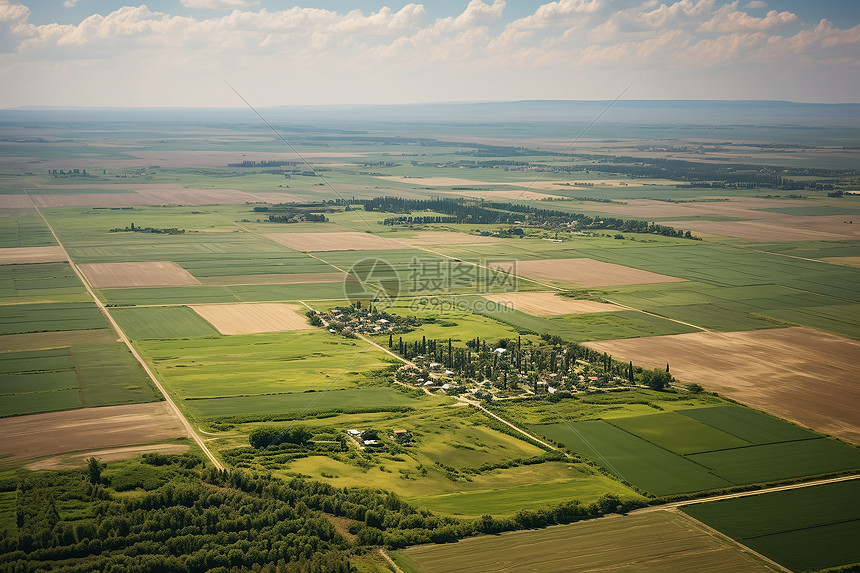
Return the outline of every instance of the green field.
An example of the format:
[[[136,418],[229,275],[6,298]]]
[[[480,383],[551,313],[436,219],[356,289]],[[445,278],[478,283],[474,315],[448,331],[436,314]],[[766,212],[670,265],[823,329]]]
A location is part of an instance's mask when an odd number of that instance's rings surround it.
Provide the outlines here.
[[[30,264],[18,264],[0,265],[0,299],[5,305],[22,304],[90,301],[89,296],[77,276],[67,263],[34,263]]]
[[[717,429],[754,444],[763,444],[814,438],[819,436],[801,427],[748,408],[731,405],[724,405],[708,408],[692,408],[679,411],[679,413]]]
[[[689,455],[688,459],[712,470],[724,478],[737,484],[767,482],[813,475],[860,469],[860,450],[830,437],[790,442],[785,442]]]
[[[341,299],[345,296],[343,284],[339,282],[328,282],[324,283],[306,283],[279,285],[198,286],[105,289],[98,291],[107,304],[120,305],[174,305],[228,302],[252,302],[320,299]]]
[[[74,343],[70,346],[43,350],[0,353],[0,394],[2,398],[0,416],[5,416],[86,407],[113,405],[154,401],[158,399],[157,393],[143,370],[125,346],[121,343],[89,344],[78,345]]]
[[[414,397],[391,388],[334,389],[328,390],[323,387],[318,391],[218,398],[186,399],[185,406],[195,417],[204,418],[232,419],[234,417],[242,419],[265,418],[274,416],[280,419],[299,418],[306,414],[316,414],[323,412],[378,410],[396,409],[421,406]]]
[[[51,246],[56,244],[52,234],[41,218],[31,208],[26,215],[12,216],[0,216],[0,248],[29,247]]]
[[[533,431],[564,444],[570,449],[602,465],[623,479],[645,490],[658,495],[724,488],[733,485],[729,481],[714,474],[704,467],[631,435],[604,421],[579,422],[550,424],[529,427]]]
[[[756,411],[735,406],[717,406],[710,408],[680,409],[675,412],[655,413],[643,416],[616,415],[606,420],[532,425],[533,431],[564,444],[572,450],[602,465],[620,477],[649,492],[660,495],[775,481],[819,474],[825,474],[860,468],[860,450],[829,438],[824,438],[806,430]],[[736,430],[731,420],[738,420]],[[710,420],[710,425],[699,418]]]
[[[666,512],[652,512],[643,514],[557,526],[535,531],[524,531],[472,538],[453,544],[418,546],[395,552],[393,557],[401,569],[408,573],[473,573],[502,570],[515,571],[552,571],[560,573],[613,570],[653,572],[678,571],[707,571],[715,573],[732,573],[736,572],[763,573],[773,569],[732,545],[721,542],[683,516]]]
[[[346,388],[360,378],[360,373],[386,366],[391,358],[361,340],[350,340],[318,330],[196,338],[184,340],[146,340],[139,343],[140,350],[180,398],[197,398],[321,390],[341,376],[332,388]]]
[[[58,303],[24,304],[0,306],[0,335],[38,332],[72,330],[83,330],[107,328],[107,321],[93,302],[82,302],[80,303]]]
[[[609,423],[656,445],[681,455],[747,446],[751,443],[728,433],[695,421],[683,415],[684,411],[676,412],[614,418]]]
[[[816,570],[860,563],[860,549],[856,542],[860,532],[860,480],[843,482],[707,503],[683,506],[682,511],[795,571]]]
[[[109,311],[127,336],[133,340],[183,338],[205,336],[219,336],[218,331],[192,309],[185,306],[173,306],[171,307],[114,308]]]

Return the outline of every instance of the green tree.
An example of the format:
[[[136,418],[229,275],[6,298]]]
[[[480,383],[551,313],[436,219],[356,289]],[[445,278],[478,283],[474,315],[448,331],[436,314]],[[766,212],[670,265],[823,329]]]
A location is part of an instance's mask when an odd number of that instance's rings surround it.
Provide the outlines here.
[[[88,460],[88,475],[89,481],[93,484],[97,484],[101,483],[101,475],[103,467],[104,467],[97,458],[91,456]]]
[[[662,391],[675,380],[668,372],[658,369],[652,370],[643,370],[641,377],[641,382],[653,390]]]

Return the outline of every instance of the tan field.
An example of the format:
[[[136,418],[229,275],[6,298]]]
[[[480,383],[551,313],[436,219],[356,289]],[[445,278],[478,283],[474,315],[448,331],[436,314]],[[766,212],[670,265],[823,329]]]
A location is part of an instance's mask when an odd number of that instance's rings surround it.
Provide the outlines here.
[[[707,332],[609,341],[587,342],[588,346],[649,368],[663,368],[668,362],[672,373],[680,382],[697,382],[710,391],[716,391],[730,398],[814,429],[856,443],[860,441],[860,387],[857,383],[857,359],[860,354],[860,343],[820,331],[797,327],[730,333]]]
[[[166,261],[158,262],[108,263],[98,263],[82,264],[78,266],[90,284],[95,288],[109,288],[195,285],[200,284],[195,277],[175,263]]]
[[[361,232],[338,232],[336,233],[280,233],[267,235],[267,237],[285,246],[298,251],[335,251],[358,250],[401,249],[406,248],[403,244],[391,239],[386,239],[379,236]]]
[[[753,221],[732,221],[681,220],[677,221],[666,221],[665,225],[701,233],[721,235],[763,242],[824,241],[838,241],[853,237],[860,232],[860,228],[856,230],[847,224],[843,230],[840,226],[828,225],[830,229],[845,231],[845,234],[801,227],[800,221],[777,224],[759,220]],[[793,219],[802,219],[798,217]]]
[[[512,303],[514,309],[535,316],[544,316],[609,312],[626,310],[620,306],[593,301],[572,299],[550,292],[519,292],[515,293],[484,294],[483,298],[502,304]]]
[[[576,259],[558,259],[517,261],[513,267],[511,262],[492,263],[491,267],[506,271],[514,270],[518,275],[539,280],[563,281],[578,287],[613,286],[674,282],[680,282],[684,279],[585,258]]]
[[[65,262],[67,258],[60,246],[47,246],[45,247],[28,247],[6,248],[0,249],[0,264],[31,263],[56,262]]]
[[[33,208],[33,203],[29,196],[21,194],[17,195],[0,195],[0,209],[12,209]]]
[[[656,511],[625,516],[615,515],[599,519],[535,530],[520,531],[465,539],[453,544],[427,545],[408,548],[401,552],[416,573],[540,572],[570,573],[579,572],[630,572],[705,571],[709,573],[762,573],[782,570],[770,566],[738,544],[712,532],[701,524],[679,512]]]
[[[850,256],[846,257],[830,257],[819,259],[826,262],[844,265],[853,267],[860,268],[860,256]]]
[[[0,435],[4,436],[0,444],[0,458],[6,462],[71,452],[87,451],[138,444],[144,444],[187,436],[184,427],[164,402],[79,409],[75,410],[10,417],[0,419]]]
[[[481,191],[459,190],[450,192],[444,191],[439,191],[441,192],[453,195],[483,199],[510,200],[539,200],[560,197],[557,195],[552,195],[531,190],[521,189],[490,189],[492,190]],[[530,184],[516,185],[524,188]]]
[[[188,305],[197,313],[216,328],[221,334],[228,335],[248,334],[309,329],[313,328],[299,307],[291,305],[274,303],[240,303],[230,304]]]
[[[85,466],[91,456],[105,462],[133,458],[146,453],[181,454],[189,450],[191,446],[180,444],[152,444],[150,445],[122,447],[90,451],[82,453],[62,455],[43,459],[29,464],[25,467],[30,470],[49,470],[70,469]]]
[[[466,234],[462,233],[438,231],[418,232],[415,236],[404,238],[397,238],[398,241],[411,245],[426,245],[430,246],[435,245],[465,245],[481,243],[489,243],[498,242],[500,239],[493,237]]]
[[[201,284],[208,285],[241,285],[264,284],[290,284],[323,283],[342,282],[346,276],[344,273],[334,272],[336,273],[307,273],[285,274],[243,275],[204,277],[199,278]]]

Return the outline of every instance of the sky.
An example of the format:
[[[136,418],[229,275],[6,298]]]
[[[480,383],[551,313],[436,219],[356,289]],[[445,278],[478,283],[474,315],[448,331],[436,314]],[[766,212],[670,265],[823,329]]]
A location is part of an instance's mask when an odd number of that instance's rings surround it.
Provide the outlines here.
[[[145,4],[99,0],[0,0],[0,108],[31,106],[239,107],[244,105],[228,83],[254,106],[541,100],[612,100],[622,94],[625,99],[783,100],[828,103],[860,103],[860,0],[507,0],[435,0],[426,3],[329,0],[306,2],[255,0],[151,0]]]

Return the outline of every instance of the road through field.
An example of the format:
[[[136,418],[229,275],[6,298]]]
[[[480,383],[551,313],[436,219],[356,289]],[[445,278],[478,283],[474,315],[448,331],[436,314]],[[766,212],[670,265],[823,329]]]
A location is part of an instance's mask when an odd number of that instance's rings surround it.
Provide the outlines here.
[[[52,227],[39,208],[34,202],[35,209],[50,231],[66,257],[70,265],[99,309],[109,322],[119,337],[142,367],[156,387],[164,397],[167,404],[183,425],[189,436],[193,438],[204,453],[217,469],[223,470],[224,466],[211,452],[201,438],[196,432],[147,364],[138,353],[125,333],[120,327],[94,292],[91,286],[84,275],[71,258]]]

